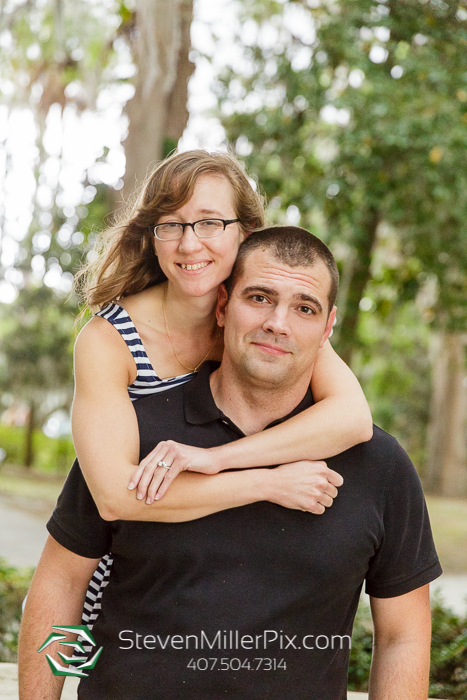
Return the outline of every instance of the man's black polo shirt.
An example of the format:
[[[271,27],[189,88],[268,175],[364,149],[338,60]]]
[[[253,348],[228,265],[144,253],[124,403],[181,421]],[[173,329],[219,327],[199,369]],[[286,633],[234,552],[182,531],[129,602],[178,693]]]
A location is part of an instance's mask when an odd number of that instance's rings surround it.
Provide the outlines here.
[[[62,546],[82,556],[99,557],[111,550],[115,562],[93,633],[103,652],[96,666],[80,684],[80,700],[220,700],[345,700],[346,694],[349,639],[363,581],[369,594],[381,598],[403,595],[435,579],[441,572],[434,546],[420,482],[410,460],[395,439],[376,427],[373,439],[327,461],[329,466],[342,474],[345,481],[333,505],[321,517],[263,502],[224,511],[186,523],[108,522],[101,520],[76,462],[72,468],[47,529]],[[215,405],[209,386],[210,363],[190,383],[138,400],[135,404],[141,439],[141,459],[160,441],[168,439],[203,447],[219,445],[239,438],[243,434]],[[293,413],[303,410],[312,403],[309,392]]]

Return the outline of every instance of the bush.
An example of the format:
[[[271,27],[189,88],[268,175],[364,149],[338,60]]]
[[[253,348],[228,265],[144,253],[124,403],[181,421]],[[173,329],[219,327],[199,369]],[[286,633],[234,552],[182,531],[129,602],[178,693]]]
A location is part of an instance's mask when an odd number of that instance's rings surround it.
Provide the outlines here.
[[[0,662],[16,662],[18,639],[22,608],[22,603],[27,593],[33,573],[33,568],[18,569],[8,566],[4,560],[0,558]]]
[[[357,613],[352,636],[352,645],[350,655],[348,677],[348,688],[351,690],[364,692],[368,690],[368,683],[372,652],[373,628],[371,620],[370,606],[360,603]]]
[[[35,456],[33,466],[38,471],[57,473],[67,473],[76,457],[72,440],[68,438],[48,438],[41,430],[36,430],[33,435]],[[14,465],[22,465],[24,461],[24,451],[25,429],[20,427],[0,425],[0,445],[6,452],[5,462]]]
[[[447,608],[443,607],[439,599],[435,599],[432,609],[433,617],[433,631],[431,661],[430,697],[437,698],[452,698],[456,700],[467,700],[467,617],[457,616]]]
[[[435,597],[432,606],[432,616],[433,624],[429,697],[453,700],[467,700],[467,616],[459,616],[443,605],[439,597]],[[364,692],[368,690],[368,683],[371,660],[372,642],[372,633],[371,616],[368,606],[361,606],[358,611],[353,633],[349,669],[349,690]]]

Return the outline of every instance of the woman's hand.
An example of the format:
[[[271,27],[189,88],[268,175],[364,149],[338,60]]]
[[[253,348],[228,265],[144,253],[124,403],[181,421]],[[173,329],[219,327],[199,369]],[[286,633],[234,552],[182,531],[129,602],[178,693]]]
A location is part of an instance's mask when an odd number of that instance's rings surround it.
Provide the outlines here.
[[[287,508],[306,511],[316,514],[323,514],[326,508],[330,507],[338,493],[337,488],[343,485],[343,479],[340,474],[328,468],[325,462],[304,460],[298,462],[285,464],[271,470],[271,491],[267,500]]]
[[[172,482],[181,471],[188,470],[212,475],[219,472],[218,462],[215,458],[215,452],[209,449],[194,447],[169,440],[160,442],[139,465],[138,469],[132,475],[128,488],[131,490],[137,487],[137,497],[140,501],[145,497],[148,504],[163,497]],[[159,466],[161,461],[167,466]]]
[[[330,507],[338,493],[336,489],[344,483],[340,474],[328,468],[325,462],[304,460],[298,462],[290,463],[268,470],[269,483],[267,497],[265,499],[287,508],[302,510],[321,515],[326,507]],[[216,474],[221,470],[213,450],[190,446],[171,441],[165,441],[158,444],[150,454],[143,460],[132,476],[128,489],[137,488],[137,498],[141,500],[145,497],[148,504],[160,499],[166,492],[172,482],[180,472],[186,470],[209,474]],[[162,460],[170,469],[158,465]]]

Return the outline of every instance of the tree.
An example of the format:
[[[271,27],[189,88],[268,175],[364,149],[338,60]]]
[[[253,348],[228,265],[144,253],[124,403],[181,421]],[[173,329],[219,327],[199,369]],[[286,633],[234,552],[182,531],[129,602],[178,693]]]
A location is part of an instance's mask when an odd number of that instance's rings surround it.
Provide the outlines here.
[[[102,229],[115,204],[114,191],[123,185],[124,160],[119,123],[122,110],[131,94],[130,80],[136,71],[135,94],[128,104],[129,128],[125,147],[127,160],[126,195],[132,189],[135,179],[142,179],[150,162],[175,148],[187,121],[187,84],[193,68],[189,58],[193,0],[141,0],[137,2],[75,3],[70,0],[46,0],[42,3],[2,4],[0,14],[2,45],[0,60],[4,90],[2,98],[5,129],[5,172],[0,171],[5,180],[4,201],[0,203],[0,221],[4,255],[0,269],[7,283],[20,290],[2,341],[4,376],[3,389],[29,400],[30,412],[25,462],[32,463],[32,429],[44,415],[46,395],[62,393],[68,406],[71,384],[70,345],[74,336],[70,319],[77,310],[77,300],[70,294],[73,277],[97,229]],[[83,129],[89,141],[97,140],[93,153],[83,140],[84,154],[73,146]],[[14,132],[18,121],[24,121],[26,134],[20,144]],[[15,209],[12,197],[21,180],[22,204]],[[100,145],[94,132],[101,132]]]
[[[271,201],[276,218],[288,210],[295,220],[300,214],[304,225],[324,236],[337,250],[343,273],[345,296],[340,297],[341,318],[338,328],[338,348],[348,362],[359,345],[360,304],[370,281],[382,223],[391,225],[398,234],[402,259],[419,261],[413,267],[415,273],[403,290],[414,298],[428,282],[438,290],[432,306],[432,323],[445,333],[464,331],[467,325],[465,298],[467,286],[467,175],[463,164],[467,137],[467,75],[464,69],[467,13],[461,2],[344,0],[323,3],[244,0],[243,42],[247,35],[243,73],[231,68],[222,76],[218,88],[222,119],[227,135],[263,185]]]
[[[123,186],[124,156],[122,145],[123,124],[119,114],[132,94],[127,106],[129,119],[128,136],[125,145],[127,163],[125,196],[131,191],[136,180],[142,180],[149,165],[175,147],[186,125],[188,80],[194,67],[189,58],[193,0],[153,1],[94,3],[74,3],[69,0],[47,0],[43,3],[1,5],[0,28],[3,32],[0,68],[8,86],[0,100],[6,106],[5,193],[13,192],[20,179],[27,184],[18,213],[0,203],[0,221],[4,246],[12,250],[13,260],[5,265],[5,278],[17,287],[28,285],[34,257],[33,277],[43,279],[52,265],[56,285],[69,290],[72,277],[88,244],[90,207],[101,185],[107,185],[106,208],[96,226],[102,229],[105,217],[115,206],[113,191]],[[29,133],[29,148],[22,160],[29,160],[30,169],[16,167],[19,142],[9,135],[18,119],[22,119]],[[87,133],[87,141],[97,141],[93,151],[84,142],[81,151],[90,151],[84,155],[72,147],[72,130]],[[134,90],[130,83],[136,71]]]
[[[25,434],[24,465],[30,467],[34,460],[34,447],[33,440],[34,430],[39,427],[49,414],[60,408],[69,409],[72,397],[72,344],[74,316],[73,308],[63,302],[59,303],[51,290],[44,286],[35,290],[22,290],[12,310],[3,333],[0,360],[0,388],[27,403],[29,408],[28,421]]]
[[[193,0],[176,0],[170,3],[165,0],[139,0],[133,21],[135,26],[128,34],[132,51],[138,70],[135,83],[135,94],[128,104],[129,130],[125,145],[127,163],[125,177],[124,196],[129,195],[137,182],[143,182],[150,165],[175,149],[188,121],[188,81],[194,69],[189,57],[191,43],[190,30],[193,17]]]
[[[436,359],[433,373],[434,377],[431,416],[428,435],[429,447],[427,470],[425,477],[426,485],[431,491],[441,493],[446,496],[456,497],[467,495],[467,471],[465,467],[467,458],[465,439],[465,421],[467,410],[465,376],[465,339],[459,333],[440,333],[436,338]]]

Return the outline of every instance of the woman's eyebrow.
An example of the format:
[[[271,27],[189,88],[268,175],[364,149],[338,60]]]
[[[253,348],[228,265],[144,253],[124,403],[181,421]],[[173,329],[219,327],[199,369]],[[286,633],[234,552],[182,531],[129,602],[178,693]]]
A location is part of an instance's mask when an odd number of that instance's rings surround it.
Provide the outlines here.
[[[221,217],[224,215],[219,212],[219,211],[211,209],[202,209],[198,210],[200,214],[205,215],[215,215]]]

